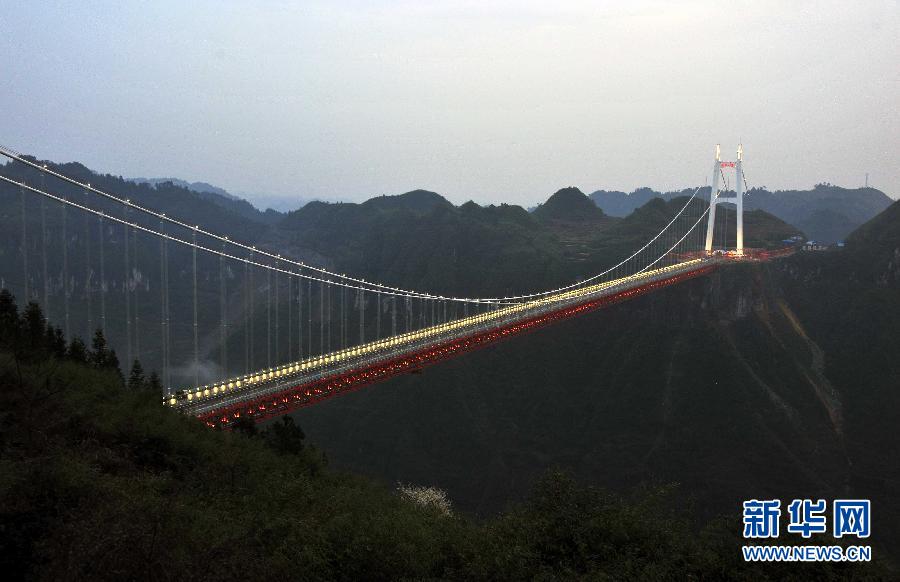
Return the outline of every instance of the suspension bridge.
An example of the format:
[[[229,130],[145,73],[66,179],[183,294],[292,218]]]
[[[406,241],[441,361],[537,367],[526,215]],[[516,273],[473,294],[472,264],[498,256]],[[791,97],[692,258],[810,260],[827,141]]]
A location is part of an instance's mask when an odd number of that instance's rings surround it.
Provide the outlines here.
[[[339,273],[197,226],[101,188],[56,166],[52,167],[0,145],[0,154],[9,160],[0,176],[0,192],[5,192],[0,283],[26,299],[40,301],[47,316],[61,323],[66,338],[100,329],[131,365],[135,359],[160,372],[164,389],[163,404],[213,426],[227,426],[244,415],[260,421],[486,346],[498,341],[708,273],[728,260],[763,260],[769,255],[743,247],[743,150],[739,147],[735,162],[722,161],[717,145],[709,205],[698,201],[699,188],[677,209],[663,228],[634,251],[606,269],[557,288],[497,297],[443,295],[433,290],[409,289]],[[716,244],[715,207],[727,201],[736,205],[736,248]],[[726,169],[734,169],[736,189],[732,197],[719,188]]]

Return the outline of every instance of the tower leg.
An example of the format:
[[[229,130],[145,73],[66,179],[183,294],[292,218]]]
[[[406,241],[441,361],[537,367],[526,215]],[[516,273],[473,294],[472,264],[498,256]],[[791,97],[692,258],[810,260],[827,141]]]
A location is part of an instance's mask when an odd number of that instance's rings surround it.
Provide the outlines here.
[[[719,192],[718,188],[720,171],[720,147],[717,145],[711,185],[710,198],[710,205],[708,217],[707,238],[706,236],[705,250],[707,254],[712,252],[714,228],[715,224],[715,214],[717,197]]]
[[[744,184],[742,169],[742,162],[743,152],[742,145],[739,145],[737,154],[736,169],[736,254],[742,257],[744,248],[743,225],[743,206]]]

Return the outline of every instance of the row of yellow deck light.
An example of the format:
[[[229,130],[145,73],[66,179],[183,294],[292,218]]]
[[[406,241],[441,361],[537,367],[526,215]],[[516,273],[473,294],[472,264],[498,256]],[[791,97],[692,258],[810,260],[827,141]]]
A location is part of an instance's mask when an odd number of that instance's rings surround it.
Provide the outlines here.
[[[304,361],[296,362],[236,379],[231,379],[221,383],[197,388],[187,392],[187,401],[215,396],[232,390],[281,378],[285,376],[313,369],[352,357],[357,357],[395,346],[408,343],[464,327],[478,324],[514,313],[592,293],[626,281],[649,277],[654,274],[671,271],[701,261],[701,258],[688,261],[667,267],[577,289],[526,303],[519,304],[412,332],[320,356]],[[175,397],[170,397],[169,404],[174,406],[177,402]]]

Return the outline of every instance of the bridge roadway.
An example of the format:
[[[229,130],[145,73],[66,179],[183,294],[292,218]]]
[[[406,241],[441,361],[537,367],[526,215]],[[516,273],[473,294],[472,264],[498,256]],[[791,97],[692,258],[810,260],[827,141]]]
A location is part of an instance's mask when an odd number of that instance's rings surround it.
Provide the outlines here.
[[[198,417],[211,426],[227,425],[244,415],[250,415],[258,422],[395,375],[413,372],[424,366],[541,326],[703,274],[715,268],[722,258],[709,257],[691,259],[669,266],[498,308],[491,311],[294,362],[216,383],[181,391],[164,397],[164,403],[184,413]]]

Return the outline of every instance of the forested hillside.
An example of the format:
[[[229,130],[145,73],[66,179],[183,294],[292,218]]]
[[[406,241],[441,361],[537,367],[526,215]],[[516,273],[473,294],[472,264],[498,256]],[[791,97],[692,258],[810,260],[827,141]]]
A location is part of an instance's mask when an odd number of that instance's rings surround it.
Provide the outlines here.
[[[743,564],[733,526],[726,521],[697,524],[675,510],[666,487],[615,494],[580,485],[561,472],[548,472],[523,502],[486,521],[475,521],[447,501],[441,492],[407,485],[394,491],[363,478],[327,469],[323,453],[305,442],[303,431],[287,416],[260,432],[254,425],[240,425],[231,433],[215,431],[159,405],[159,398],[146,379],[133,375],[124,381],[112,354],[98,335],[89,350],[78,338],[67,345],[34,303],[18,314],[13,297],[5,291],[0,292],[0,565],[8,579],[175,580],[216,580],[240,578],[278,578],[316,580],[470,579],[475,580],[520,580],[528,578],[714,578],[725,572],[736,579],[777,579],[797,568]],[[840,574],[877,578],[886,574],[882,563],[851,567],[808,564],[801,571],[812,577]]]

